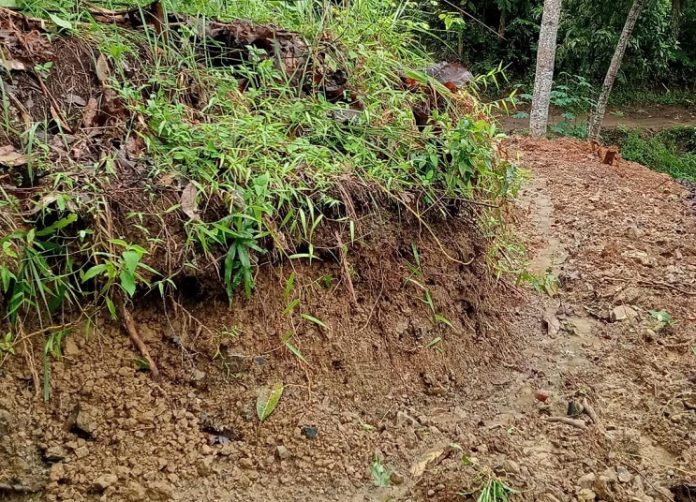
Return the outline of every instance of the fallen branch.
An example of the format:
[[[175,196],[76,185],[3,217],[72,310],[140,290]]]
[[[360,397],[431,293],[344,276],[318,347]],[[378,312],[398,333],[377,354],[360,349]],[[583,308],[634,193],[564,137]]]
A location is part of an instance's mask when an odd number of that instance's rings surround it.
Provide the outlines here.
[[[565,417],[557,416],[547,417],[547,422],[554,422],[561,423],[573,426],[584,430],[587,429],[587,424],[582,420]]]
[[[125,328],[128,333],[131,340],[148,363],[150,371],[156,380],[159,376],[159,371],[154,361],[150,355],[148,348],[141,338],[139,334],[131,313],[127,309],[123,301],[120,305],[120,309]]]

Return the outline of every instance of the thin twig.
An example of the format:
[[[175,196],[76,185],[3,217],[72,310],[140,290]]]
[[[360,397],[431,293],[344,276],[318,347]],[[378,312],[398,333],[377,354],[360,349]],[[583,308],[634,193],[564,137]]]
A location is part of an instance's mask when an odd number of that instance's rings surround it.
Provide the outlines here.
[[[157,379],[159,376],[159,371],[154,361],[150,355],[149,351],[139,334],[132,316],[126,307],[124,301],[120,305],[120,309],[125,328],[128,333],[131,340],[148,363],[150,371],[152,372],[153,378]]]
[[[344,246],[339,232],[335,232],[341,258],[341,263],[344,277],[346,281],[348,289],[351,295],[351,302],[354,308],[358,308],[357,297],[354,288],[352,280],[350,274],[350,270],[346,250]]]
[[[582,420],[559,416],[552,416],[547,418],[547,422],[554,422],[561,423],[573,426],[584,430],[587,429],[587,424]]]

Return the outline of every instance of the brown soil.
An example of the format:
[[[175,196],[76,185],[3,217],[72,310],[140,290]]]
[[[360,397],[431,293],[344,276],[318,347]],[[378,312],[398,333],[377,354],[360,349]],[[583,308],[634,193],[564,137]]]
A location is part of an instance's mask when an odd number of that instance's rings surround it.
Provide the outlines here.
[[[135,368],[136,354],[127,337],[106,321],[92,330],[75,330],[65,343],[65,358],[51,366],[52,399],[45,404],[32,385],[29,357],[10,357],[0,368],[1,498],[21,500],[456,500],[459,492],[476,492],[483,472],[494,472],[519,491],[518,500],[657,500],[688,499],[688,484],[696,481],[695,353],[696,247],[694,214],[683,201],[684,189],[666,177],[624,160],[616,168],[600,164],[580,142],[515,139],[508,146],[532,176],[517,204],[517,225],[534,253],[533,269],[558,273],[562,287],[554,298],[492,283],[481,265],[462,266],[444,258],[428,234],[393,233],[395,222],[384,222],[352,257],[358,306],[353,308],[338,263],[298,267],[300,309],[326,322],[327,328],[283,316],[283,288],[290,271],[264,267],[254,299],[232,306],[209,300],[175,308],[143,304],[134,315],[163,374],[159,382]],[[432,290],[436,308],[455,328],[435,327],[421,290],[404,280],[410,276],[410,241],[422,252],[423,282]],[[281,381],[287,386],[276,412],[261,426],[253,410],[260,388]],[[596,413],[599,424],[580,414],[586,428],[550,421],[548,416],[566,416],[569,401],[580,404],[584,399]],[[458,258],[481,257],[464,227],[443,230],[442,241],[459,246]],[[376,455],[395,473],[390,487],[376,488],[369,469]],[[298,334],[294,339],[309,364],[304,366],[279,340],[294,324]],[[667,309],[675,323],[661,329],[647,311]],[[335,279],[325,288],[322,276],[329,274]],[[427,347],[438,335],[444,342]]]

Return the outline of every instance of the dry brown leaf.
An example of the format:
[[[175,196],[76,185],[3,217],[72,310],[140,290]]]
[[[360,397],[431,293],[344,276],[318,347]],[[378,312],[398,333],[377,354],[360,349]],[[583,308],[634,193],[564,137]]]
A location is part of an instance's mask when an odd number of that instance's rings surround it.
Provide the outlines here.
[[[2,59],[4,60],[0,60],[0,64],[8,71],[26,71],[27,69],[26,65],[20,61],[14,60],[6,60]]]
[[[28,162],[28,158],[24,155],[16,151],[15,146],[10,145],[0,147],[0,165],[8,167],[16,167],[26,165]]]
[[[410,471],[413,477],[419,477],[424,474],[427,469],[432,466],[438,464],[448,456],[449,450],[447,446],[442,446],[429,451],[424,454],[411,466]]]
[[[90,98],[85,107],[83,113],[82,125],[87,128],[94,126],[94,121],[97,115],[98,111],[98,102],[94,97],[90,97]]]
[[[191,183],[189,183],[182,192],[180,202],[182,210],[192,221],[200,221],[200,218],[198,214],[198,208],[196,202],[198,191],[196,187]]]
[[[95,68],[95,72],[98,79],[102,86],[106,86],[110,73],[110,69],[107,61],[105,57],[100,54],[96,62]]]

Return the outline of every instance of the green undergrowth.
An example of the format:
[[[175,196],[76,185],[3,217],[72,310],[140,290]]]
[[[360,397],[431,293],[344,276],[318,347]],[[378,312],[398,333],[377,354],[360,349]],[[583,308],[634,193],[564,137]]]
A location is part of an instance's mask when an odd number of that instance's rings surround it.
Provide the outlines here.
[[[43,173],[32,198],[35,209],[27,213],[13,193],[5,193],[0,203],[0,283],[11,333],[17,334],[25,324],[51,325],[76,308],[105,305],[115,318],[120,303],[147,293],[165,295],[176,289],[178,276],[216,271],[231,301],[239,291],[251,296],[258,262],[273,249],[287,260],[315,260],[318,235],[341,233],[346,247],[361,239],[353,196],[374,205],[401,207],[422,224],[429,218],[450,219],[453,207],[473,201],[490,213],[517,187],[516,169],[493,148],[500,134],[486,118],[490,109],[477,100],[473,90],[455,95],[420,71],[429,64],[428,58],[415,41],[408,16],[398,5],[378,0],[353,1],[347,9],[311,1],[281,2],[253,0],[234,2],[167,2],[168,11],[196,13],[200,24],[210,17],[268,22],[299,34],[323,72],[341,71],[347,78],[345,99],[330,101],[322,91],[306,86],[312,82],[309,65],[289,71],[264,50],[250,46],[245,64],[219,65],[191,27],[156,35],[151,28],[129,29],[94,22],[86,11],[76,10],[73,2],[25,2],[29,14],[50,18],[54,40],[61,36],[77,36],[96,46],[108,65],[108,88],[115,92],[128,111],[119,145],[143,144],[136,168],[123,169],[116,151],[106,151],[80,166],[56,163],[41,134],[20,133],[20,140],[35,172]],[[422,88],[436,90],[438,103],[425,127],[417,128],[412,108],[427,104],[428,94],[402,86],[404,76]],[[35,124],[34,132],[44,130],[48,124]],[[329,250],[339,257],[338,243]]]
[[[664,130],[656,133],[628,129],[624,128],[610,131],[605,131],[604,135],[607,142],[620,145],[622,158],[637,162],[657,171],[666,173],[677,179],[681,179],[696,183],[696,127],[682,127]]]

